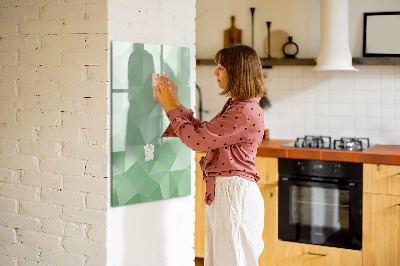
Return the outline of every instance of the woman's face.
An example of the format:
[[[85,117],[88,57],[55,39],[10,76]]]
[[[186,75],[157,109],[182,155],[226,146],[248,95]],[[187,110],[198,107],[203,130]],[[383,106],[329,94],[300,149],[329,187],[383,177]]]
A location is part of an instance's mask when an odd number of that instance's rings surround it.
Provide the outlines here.
[[[222,65],[218,64],[218,65],[215,71],[214,70],[214,74],[217,78],[217,81],[221,89],[226,89],[228,84],[228,75],[227,71]]]

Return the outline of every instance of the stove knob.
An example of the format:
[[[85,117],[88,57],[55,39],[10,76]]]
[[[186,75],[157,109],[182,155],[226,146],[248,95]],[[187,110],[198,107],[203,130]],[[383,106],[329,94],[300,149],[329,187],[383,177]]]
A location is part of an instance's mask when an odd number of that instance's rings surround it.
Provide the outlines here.
[[[304,166],[303,162],[299,161],[298,163],[299,169],[300,171],[304,171],[305,169],[305,164]]]
[[[333,173],[334,171],[334,174],[338,174],[340,170],[341,165],[339,164],[337,165],[335,165],[334,169]]]

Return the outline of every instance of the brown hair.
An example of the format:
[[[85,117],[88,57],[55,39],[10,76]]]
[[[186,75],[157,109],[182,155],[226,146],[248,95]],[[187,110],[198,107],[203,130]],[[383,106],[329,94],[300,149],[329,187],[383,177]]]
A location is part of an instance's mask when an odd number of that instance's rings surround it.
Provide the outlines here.
[[[222,65],[227,70],[228,76],[228,83],[227,88],[222,91],[219,95],[226,95],[233,98],[244,98],[261,97],[266,95],[263,78],[261,62],[255,50],[248,46],[244,45],[234,45],[227,48],[223,48],[217,52],[214,59],[216,63]]]

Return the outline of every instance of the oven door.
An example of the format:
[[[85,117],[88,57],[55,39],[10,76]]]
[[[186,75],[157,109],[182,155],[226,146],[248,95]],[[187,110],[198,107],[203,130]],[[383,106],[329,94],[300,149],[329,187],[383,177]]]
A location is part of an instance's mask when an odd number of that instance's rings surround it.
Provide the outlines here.
[[[278,238],[282,240],[336,247],[360,250],[362,246],[362,181],[356,182],[345,182],[332,179],[330,180],[323,180],[312,177],[284,177],[280,176],[279,185],[278,218]]]

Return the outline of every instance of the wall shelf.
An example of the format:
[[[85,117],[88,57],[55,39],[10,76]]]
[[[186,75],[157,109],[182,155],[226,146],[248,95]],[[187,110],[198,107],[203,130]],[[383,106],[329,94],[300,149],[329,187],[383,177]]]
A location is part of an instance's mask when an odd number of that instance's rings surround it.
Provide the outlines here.
[[[353,58],[352,63],[353,61],[353,65],[400,65],[400,57],[362,57],[360,58]]]
[[[316,62],[314,58],[273,58],[267,59],[269,58],[259,58],[261,59],[261,63],[263,67],[267,66],[271,66],[278,65],[276,66],[291,65],[316,65]]]
[[[279,65],[316,65],[316,59],[312,58],[274,58],[270,59],[264,58],[260,58],[263,68],[266,68]],[[400,57],[363,57],[359,58],[353,58],[352,61],[353,65],[400,65]],[[216,65],[213,59],[196,59],[196,65]]]

